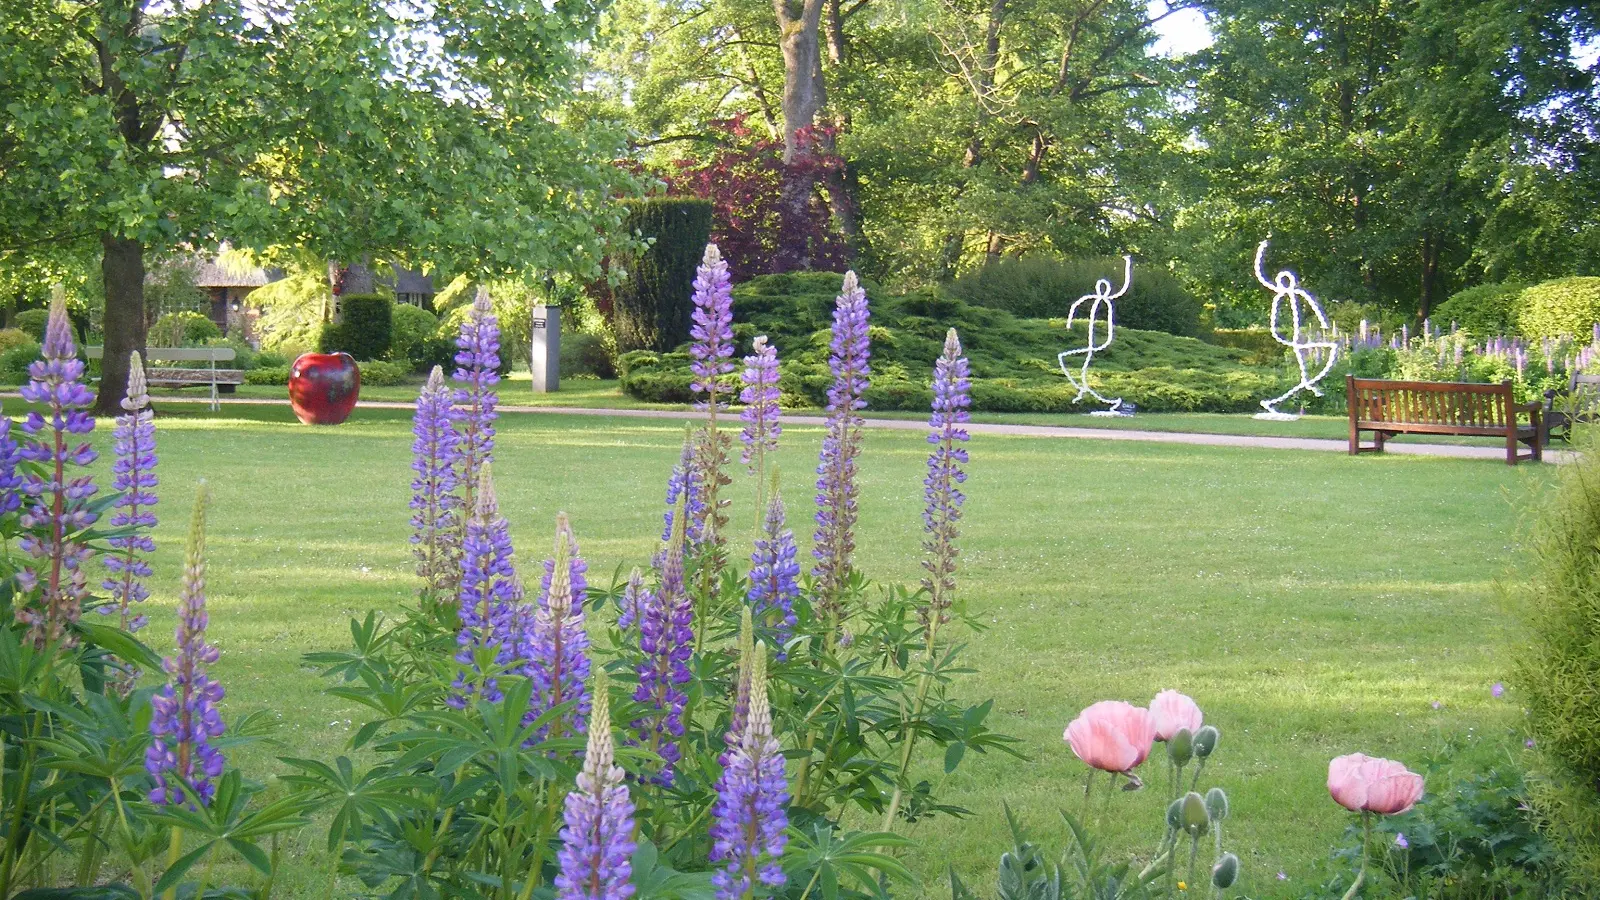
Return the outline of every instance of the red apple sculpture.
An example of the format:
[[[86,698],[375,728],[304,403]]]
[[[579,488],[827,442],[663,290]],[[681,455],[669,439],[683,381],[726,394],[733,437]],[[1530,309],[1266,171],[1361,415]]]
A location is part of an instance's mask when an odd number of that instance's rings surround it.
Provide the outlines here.
[[[288,387],[292,408],[301,422],[310,425],[336,425],[345,421],[357,403],[360,383],[359,370],[355,361],[349,354],[341,352],[332,354],[306,353],[297,358],[291,368]]]

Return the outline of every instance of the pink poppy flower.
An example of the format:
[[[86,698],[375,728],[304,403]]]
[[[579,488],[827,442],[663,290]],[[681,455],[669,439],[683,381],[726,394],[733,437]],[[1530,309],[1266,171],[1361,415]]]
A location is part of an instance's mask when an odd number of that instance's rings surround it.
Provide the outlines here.
[[[1424,777],[1406,769],[1402,763],[1357,753],[1335,758],[1329,764],[1328,789],[1333,799],[1348,810],[1372,812],[1382,815],[1396,815],[1410,810],[1424,792]]]
[[[1156,695],[1150,704],[1149,710],[1154,719],[1156,740],[1161,741],[1168,741],[1181,729],[1188,729],[1191,735],[1198,731],[1203,722],[1203,713],[1193,699],[1175,690],[1164,690]]]
[[[1155,739],[1154,719],[1149,711],[1121,701],[1100,701],[1086,708],[1067,727],[1064,738],[1078,758],[1093,768],[1115,773],[1125,773],[1138,766],[1148,757]]]

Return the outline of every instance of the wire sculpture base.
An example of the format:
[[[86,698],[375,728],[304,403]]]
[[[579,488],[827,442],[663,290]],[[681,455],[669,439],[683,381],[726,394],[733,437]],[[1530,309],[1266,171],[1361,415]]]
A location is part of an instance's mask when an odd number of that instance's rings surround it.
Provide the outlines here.
[[[1131,417],[1135,414],[1130,411],[1125,411],[1121,409],[1113,409],[1111,410],[1097,410],[1089,412],[1088,415],[1096,417],[1116,417],[1120,418],[1127,417]]]
[[[1269,411],[1255,414],[1253,418],[1257,420],[1268,421],[1290,422],[1297,421],[1302,417],[1298,414]]]

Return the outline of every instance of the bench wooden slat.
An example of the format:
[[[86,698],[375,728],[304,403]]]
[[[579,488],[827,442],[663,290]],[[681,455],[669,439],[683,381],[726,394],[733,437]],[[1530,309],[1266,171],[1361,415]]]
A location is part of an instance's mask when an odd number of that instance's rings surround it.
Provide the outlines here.
[[[213,383],[238,385],[244,383],[244,371],[235,369],[198,369],[155,367],[146,370],[147,380],[150,384],[160,386],[174,386],[209,385]]]
[[[1382,452],[1387,437],[1403,433],[1440,434],[1505,437],[1509,464],[1514,465],[1521,459],[1542,460],[1541,406],[1537,403],[1517,404],[1509,380],[1496,385],[1470,383],[1373,380],[1347,376],[1347,404],[1350,420],[1349,453]],[[1361,446],[1360,437],[1362,431],[1373,433],[1373,446]],[[1517,443],[1529,444],[1529,454],[1518,454]],[[1519,413],[1529,416],[1528,424],[1519,423]]]
[[[231,347],[172,348],[149,347],[144,351],[145,362],[224,362],[236,359],[237,352]],[[103,359],[104,346],[85,346],[85,354],[90,359]]]

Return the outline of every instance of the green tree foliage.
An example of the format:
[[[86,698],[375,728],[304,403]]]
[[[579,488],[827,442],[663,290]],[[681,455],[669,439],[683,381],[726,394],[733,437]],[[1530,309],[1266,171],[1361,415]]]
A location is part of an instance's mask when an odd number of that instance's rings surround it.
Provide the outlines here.
[[[144,345],[143,285],[146,254],[181,242],[210,247],[222,236],[242,245],[286,244],[306,248],[325,259],[423,258],[461,271],[568,270],[599,275],[602,233],[615,233],[620,218],[611,201],[632,179],[609,162],[618,154],[614,136],[562,115],[575,70],[573,49],[592,35],[600,0],[399,6],[355,0],[294,0],[265,7],[236,0],[63,4],[48,0],[16,0],[0,6],[0,105],[7,110],[0,155],[0,249],[20,254],[57,246],[99,255],[106,289],[106,365],[99,407],[110,412],[124,392],[126,352]]]
[[[1258,293],[1246,267],[1254,243],[1271,233],[1276,253],[1290,253],[1305,282],[1327,299],[1388,303],[1425,318],[1455,285],[1572,270],[1571,252],[1589,240],[1586,214],[1555,199],[1561,188],[1593,183],[1582,162],[1593,153],[1594,73],[1577,67],[1570,48],[1595,29],[1594,8],[1557,0],[1528,3],[1335,0],[1216,0],[1209,16],[1217,43],[1192,61],[1196,105],[1190,118],[1202,144],[1182,236],[1196,251],[1189,262],[1198,281],[1232,288],[1235,300]],[[1535,238],[1518,236],[1519,226],[1545,217]],[[1535,259],[1539,246],[1568,250],[1567,256]]]
[[[632,203],[625,227],[652,244],[634,260],[629,279],[614,292],[614,324],[618,351],[641,350],[665,351],[688,339],[694,275],[711,232],[712,205],[707,201],[673,198],[652,198]]]
[[[319,352],[346,352],[358,360],[367,361],[384,359],[390,354],[393,332],[393,301],[383,295],[351,295],[341,297],[341,321],[323,326],[319,345]]]
[[[1575,277],[1549,281],[1524,289],[1517,301],[1517,325],[1522,332],[1531,337],[1555,337],[1563,335],[1583,337],[1589,335],[1600,320],[1600,277]]]
[[[208,317],[195,311],[178,311],[162,315],[150,329],[148,338],[153,345],[173,347],[196,346],[210,340],[223,338],[222,330]]]
[[[950,292],[972,304],[1004,309],[1022,317],[1066,317],[1078,298],[1095,291],[1097,280],[1108,280],[1113,292],[1121,289],[1125,268],[1122,258],[1066,260],[1031,258],[1003,259],[971,271],[951,284]],[[1173,275],[1161,269],[1136,264],[1129,292],[1114,302],[1117,325],[1194,337],[1200,334],[1200,304]],[[1087,315],[1090,309],[1082,307],[1078,314]]]
[[[410,303],[394,303],[392,313],[391,357],[398,362],[421,362],[424,358],[424,348],[438,329],[438,316]]]

